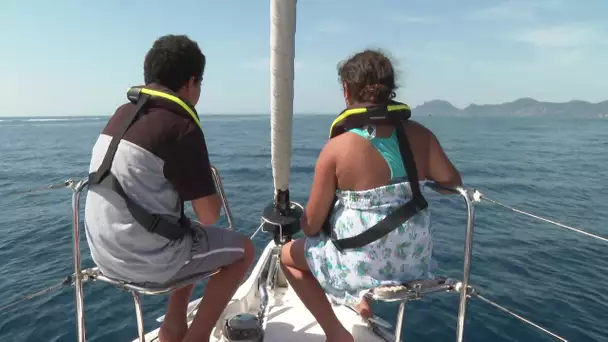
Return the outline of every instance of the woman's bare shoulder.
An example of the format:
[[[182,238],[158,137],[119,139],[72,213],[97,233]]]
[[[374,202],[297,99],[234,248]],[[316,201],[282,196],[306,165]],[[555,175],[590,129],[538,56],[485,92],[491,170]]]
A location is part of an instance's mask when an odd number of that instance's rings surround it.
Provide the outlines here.
[[[361,154],[369,147],[367,141],[356,134],[347,132],[328,140],[325,144],[320,153],[319,158],[328,159],[338,163],[338,161],[345,161],[351,160],[350,156]],[[348,159],[344,157],[349,156]]]
[[[326,141],[320,152],[320,156],[328,157],[330,156],[334,157],[340,154],[340,152],[344,152],[344,148],[349,146],[349,140],[352,138],[347,134],[342,134]]]
[[[325,144],[324,148],[331,149],[337,149],[342,150],[346,147],[350,146],[354,143],[359,143],[365,140],[358,135],[350,132],[346,132],[331,139]]]

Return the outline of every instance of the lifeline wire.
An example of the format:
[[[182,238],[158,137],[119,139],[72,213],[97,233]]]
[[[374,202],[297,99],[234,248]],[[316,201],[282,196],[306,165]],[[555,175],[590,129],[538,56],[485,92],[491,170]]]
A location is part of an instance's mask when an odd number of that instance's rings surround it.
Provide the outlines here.
[[[0,311],[2,311],[13,306],[28,300],[35,298],[39,296],[55,290],[57,290],[63,286],[72,284],[72,277],[68,275],[62,282],[37,292],[28,295],[21,299],[9,304],[2,307],[0,307]]]
[[[569,341],[565,339],[540,326],[528,320],[509,310],[496,303],[495,303],[488,299],[478,294],[473,294],[474,297],[480,299],[486,303],[517,318],[522,321],[537,328],[538,329],[558,339],[565,342]]]
[[[535,215],[513,207],[507,205],[492,199],[488,198],[483,194],[481,198],[507,209],[511,210],[517,213],[521,214],[555,225],[572,231],[592,237],[608,243],[608,238],[607,238],[590,233],[580,229],[563,224],[552,220]]]

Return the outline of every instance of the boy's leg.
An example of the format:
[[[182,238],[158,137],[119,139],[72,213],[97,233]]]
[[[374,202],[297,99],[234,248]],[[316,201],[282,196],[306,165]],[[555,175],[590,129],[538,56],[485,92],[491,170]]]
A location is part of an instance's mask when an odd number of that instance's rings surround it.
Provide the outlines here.
[[[187,316],[187,308],[194,285],[192,284],[179,289],[175,290],[170,294],[167,311],[159,332],[159,342],[181,342],[188,329],[186,320]]]
[[[252,264],[254,259],[254,246],[248,238],[243,237],[242,245],[244,246],[243,258],[227,266],[221,268],[221,271],[211,277],[206,288],[200,307],[183,341],[184,342],[193,342],[208,341],[210,337],[212,330],[216,324],[221,314],[240,285],[249,268]]]
[[[170,337],[166,342],[180,341],[208,341],[212,330],[223,311],[235,292],[253,262],[254,256],[254,248],[249,238],[237,233],[224,229],[209,227],[200,229],[200,233],[194,238],[191,259],[174,278],[183,278],[195,274],[213,271],[220,268],[220,272],[211,277],[206,288],[200,307],[187,333],[183,328],[186,323],[186,312],[193,286],[188,286],[173,292],[169,300],[169,306],[165,319],[168,325],[163,324],[159,336],[163,342],[162,336]],[[170,334],[174,330],[177,334]]]

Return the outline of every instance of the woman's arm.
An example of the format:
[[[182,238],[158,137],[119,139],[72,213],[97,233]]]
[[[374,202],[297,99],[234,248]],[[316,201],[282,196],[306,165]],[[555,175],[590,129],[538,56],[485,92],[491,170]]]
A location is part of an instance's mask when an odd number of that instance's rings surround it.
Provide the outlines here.
[[[450,187],[462,186],[462,180],[460,174],[456,168],[448,158],[435,135],[431,133],[429,144],[429,161],[428,170],[429,176],[428,178],[434,181],[441,186]],[[453,192],[439,189],[435,191],[445,194],[450,194]]]
[[[337,181],[336,178],[336,161],[332,139],[325,146],[321,152],[316,163],[312,187],[311,191],[301,223],[302,231],[308,236],[312,236],[316,235],[322,230],[322,226],[330,210],[335,194]]]

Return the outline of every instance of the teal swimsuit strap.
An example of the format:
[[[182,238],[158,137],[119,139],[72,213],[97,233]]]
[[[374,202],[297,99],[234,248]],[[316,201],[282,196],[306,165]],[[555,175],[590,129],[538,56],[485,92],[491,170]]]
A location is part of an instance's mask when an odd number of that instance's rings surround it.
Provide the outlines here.
[[[399,144],[396,136],[396,132],[394,129],[390,137],[384,138],[376,137],[370,134],[366,128],[355,128],[348,131],[358,135],[370,141],[377,151],[380,153],[387,163],[391,171],[391,179],[406,177],[406,173],[399,148]],[[374,130],[376,128],[372,126]]]

